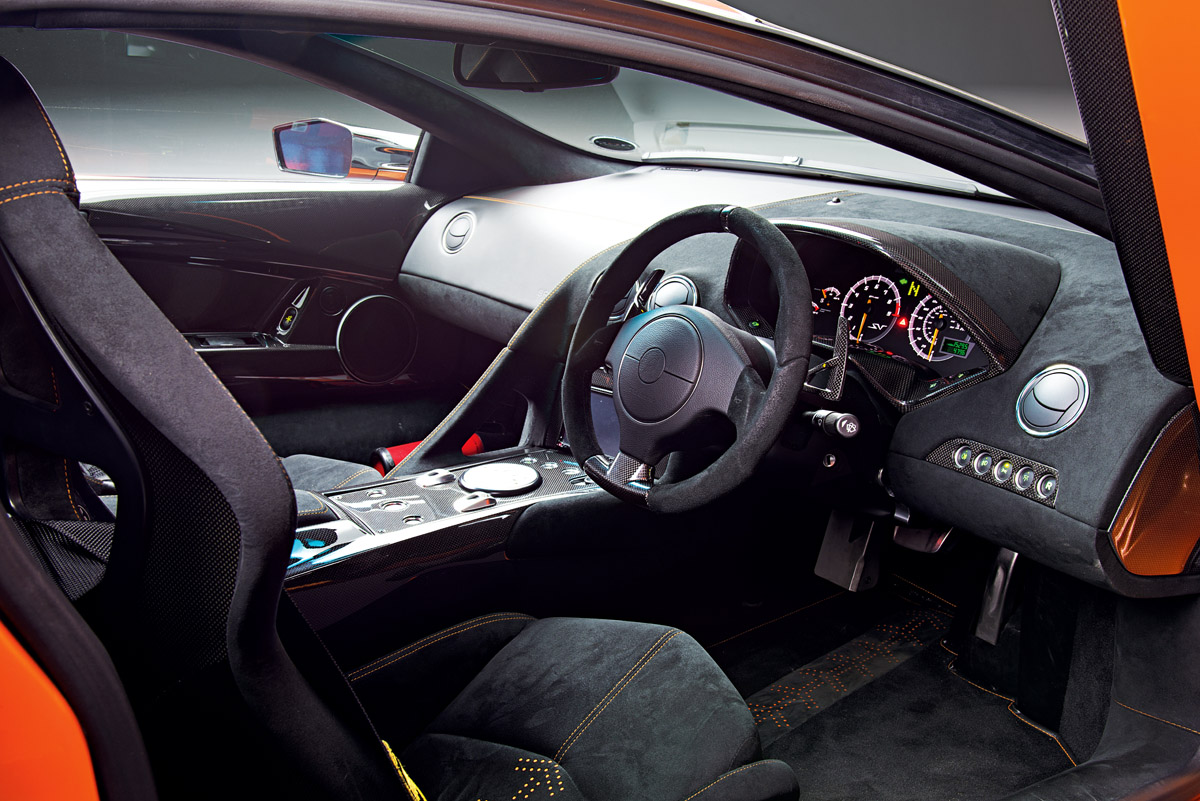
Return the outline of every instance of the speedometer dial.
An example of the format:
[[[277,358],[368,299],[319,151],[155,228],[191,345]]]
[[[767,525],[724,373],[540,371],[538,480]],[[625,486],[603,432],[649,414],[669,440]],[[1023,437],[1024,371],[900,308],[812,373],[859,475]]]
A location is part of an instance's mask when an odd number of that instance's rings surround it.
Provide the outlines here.
[[[901,301],[898,287],[889,279],[880,275],[866,276],[853,285],[847,292],[841,306],[841,316],[847,319],[852,343],[873,343],[885,336],[893,327],[899,314]]]
[[[939,362],[955,357],[964,358],[969,355],[974,346],[969,333],[932,295],[926,295],[913,311],[909,328],[909,338],[912,348],[921,359],[931,362]]]

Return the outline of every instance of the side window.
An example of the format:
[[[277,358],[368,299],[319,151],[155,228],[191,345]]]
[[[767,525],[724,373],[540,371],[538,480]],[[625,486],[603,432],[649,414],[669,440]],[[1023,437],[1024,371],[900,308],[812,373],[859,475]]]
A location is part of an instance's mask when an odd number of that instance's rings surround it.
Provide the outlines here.
[[[368,177],[359,164],[363,130],[410,151],[396,160],[405,165],[420,131],[402,120],[360,102],[264,66],[203,49],[117,32],[0,29],[0,54],[19,68],[36,90],[63,139],[77,173],[83,177],[134,177],[188,179],[319,181],[339,180],[311,174],[312,170],[282,171],[277,161],[272,129],[287,123],[323,119],[342,123],[355,129],[352,176]]]

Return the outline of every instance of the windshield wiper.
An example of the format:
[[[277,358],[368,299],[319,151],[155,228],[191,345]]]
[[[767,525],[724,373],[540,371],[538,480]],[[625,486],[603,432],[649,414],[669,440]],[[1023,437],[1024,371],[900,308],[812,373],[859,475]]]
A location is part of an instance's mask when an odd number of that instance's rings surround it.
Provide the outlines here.
[[[775,172],[816,177],[833,178],[909,188],[929,189],[971,196],[983,194],[996,197],[1006,196],[966,180],[805,159],[798,156],[776,156],[695,150],[672,150],[659,152],[647,152],[642,155],[642,163],[683,163],[700,166],[742,166]]]

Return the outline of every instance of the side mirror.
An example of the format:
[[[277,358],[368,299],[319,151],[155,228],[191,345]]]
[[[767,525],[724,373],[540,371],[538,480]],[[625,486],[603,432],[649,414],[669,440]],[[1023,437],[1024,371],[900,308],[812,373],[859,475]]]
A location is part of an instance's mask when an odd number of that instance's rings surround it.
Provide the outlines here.
[[[287,172],[328,177],[395,180],[405,180],[419,138],[415,135],[353,127],[329,120],[313,119],[283,124],[272,129],[278,167]]]
[[[581,87],[611,83],[620,71],[617,67],[557,56],[511,50],[484,45],[469,45],[459,44],[455,46],[453,70],[456,81],[464,87],[512,90],[535,92],[550,89]]]

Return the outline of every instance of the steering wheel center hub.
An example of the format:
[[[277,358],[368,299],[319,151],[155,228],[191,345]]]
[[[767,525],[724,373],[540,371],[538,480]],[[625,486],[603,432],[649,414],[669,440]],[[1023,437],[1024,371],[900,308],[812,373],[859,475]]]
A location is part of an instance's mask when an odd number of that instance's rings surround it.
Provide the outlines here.
[[[652,384],[659,380],[665,370],[666,362],[666,355],[659,348],[651,348],[645,352],[639,362],[638,375],[643,383]]]
[[[703,348],[700,335],[694,325],[682,316],[666,315],[649,320],[631,339],[622,356],[615,388],[618,401],[632,418],[642,423],[654,423],[667,419],[681,408],[692,394],[703,363]]]

